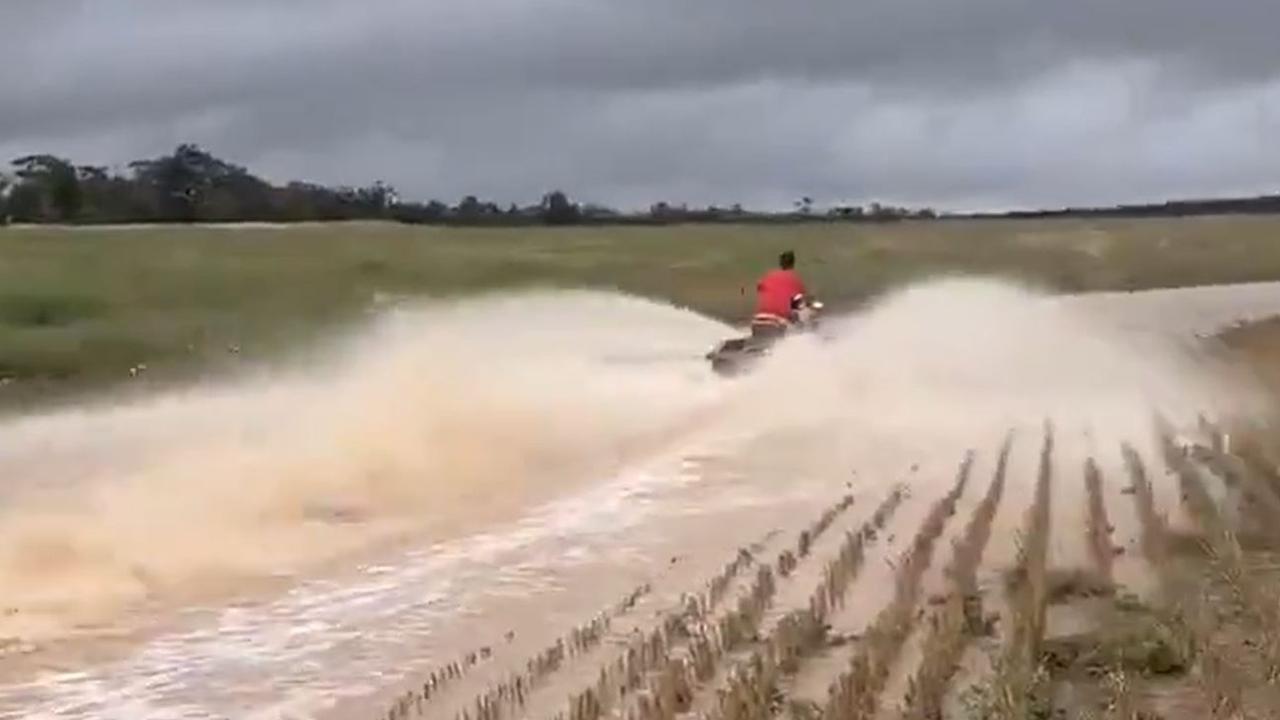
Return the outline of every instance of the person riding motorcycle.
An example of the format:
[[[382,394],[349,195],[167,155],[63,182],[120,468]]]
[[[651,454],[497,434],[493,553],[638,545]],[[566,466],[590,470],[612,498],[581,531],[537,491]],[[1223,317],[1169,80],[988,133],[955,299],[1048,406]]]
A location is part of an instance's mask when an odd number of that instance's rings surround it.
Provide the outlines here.
[[[752,338],[759,340],[774,340],[784,335],[795,320],[797,304],[807,298],[807,290],[795,269],[795,253],[787,250],[779,256],[779,267],[768,272],[757,284],[757,305],[750,325]]]

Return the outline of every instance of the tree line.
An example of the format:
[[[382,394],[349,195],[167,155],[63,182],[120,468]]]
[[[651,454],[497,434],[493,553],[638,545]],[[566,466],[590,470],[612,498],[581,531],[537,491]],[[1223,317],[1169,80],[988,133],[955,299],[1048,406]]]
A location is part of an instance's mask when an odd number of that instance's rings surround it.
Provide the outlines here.
[[[818,222],[892,222],[910,219],[969,218],[1137,217],[1235,213],[1280,212],[1280,196],[1167,202],[1160,204],[943,216],[928,208],[908,208],[876,203],[818,208],[812,198],[802,196],[787,212],[758,212],[739,205],[692,207],[685,203],[656,202],[645,211],[625,213],[603,206],[573,202],[564,191],[552,190],[532,205],[502,205],[469,195],[452,204],[439,201],[405,201],[391,185],[379,181],[364,187],[333,187],[301,181],[277,186],[251,173],[248,169],[219,158],[193,144],[181,144],[170,154],[129,163],[123,171],[76,163],[51,154],[35,154],[13,159],[8,172],[0,172],[0,223],[80,224],[390,220],[408,223],[464,225],[750,223],[813,221]]]
[[[275,185],[253,174],[248,169],[219,158],[194,144],[182,144],[168,155],[130,162],[122,172],[94,165],[81,165],[53,154],[35,154],[13,159],[8,172],[0,172],[0,222],[51,224],[187,223],[200,222],[291,222],[383,219],[403,222],[472,225],[501,225],[611,223],[658,224],[689,222],[742,222],[805,219],[886,220],[935,216],[931,211],[917,211],[874,204],[867,207],[835,207],[817,213],[810,198],[798,200],[792,213],[764,213],[745,210],[741,205],[691,208],[686,204],[656,202],[647,212],[625,213],[603,206],[573,202],[563,190],[548,191],[536,204],[503,206],[471,195],[451,204],[439,201],[405,201],[391,185],[379,181],[366,187],[332,186],[303,182]]]
[[[972,215],[973,218],[1016,219],[1095,218],[1189,217],[1193,216],[1224,215],[1280,214],[1280,194],[1238,198],[1217,198],[1168,201],[1163,203],[1118,205],[1107,207],[1076,207],[1051,210],[1025,210],[991,214]]]

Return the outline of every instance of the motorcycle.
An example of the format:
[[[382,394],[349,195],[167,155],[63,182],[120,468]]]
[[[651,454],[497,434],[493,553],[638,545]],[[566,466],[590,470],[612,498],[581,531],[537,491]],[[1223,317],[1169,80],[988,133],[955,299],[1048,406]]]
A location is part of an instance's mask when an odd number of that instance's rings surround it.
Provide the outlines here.
[[[730,377],[741,374],[767,355],[778,341],[793,334],[812,332],[817,328],[820,315],[824,307],[823,302],[798,294],[792,299],[790,318],[771,319],[762,323],[758,317],[752,324],[752,332],[747,336],[725,340],[706,354],[706,359],[710,361],[712,370],[721,376]]]

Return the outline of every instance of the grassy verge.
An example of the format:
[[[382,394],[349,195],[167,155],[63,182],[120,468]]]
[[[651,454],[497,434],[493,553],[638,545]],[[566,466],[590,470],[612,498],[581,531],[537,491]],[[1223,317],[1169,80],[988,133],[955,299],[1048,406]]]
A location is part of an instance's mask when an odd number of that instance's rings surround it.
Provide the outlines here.
[[[376,224],[342,224],[247,228],[171,227],[96,229],[0,228],[0,380],[10,379],[0,392],[0,406],[47,401],[51,396],[121,384],[142,364],[152,378],[181,378],[245,358],[270,357],[357,318],[383,295],[456,296],[499,289],[538,286],[618,289],[674,302],[723,319],[741,319],[750,309],[752,283],[782,249],[796,249],[809,284],[834,305],[850,306],[902,282],[940,274],[975,273],[1014,277],[1057,290],[1129,289],[1280,278],[1280,219],[1265,217],[1147,220],[905,223],[897,225],[695,226],[652,228],[445,229]]]

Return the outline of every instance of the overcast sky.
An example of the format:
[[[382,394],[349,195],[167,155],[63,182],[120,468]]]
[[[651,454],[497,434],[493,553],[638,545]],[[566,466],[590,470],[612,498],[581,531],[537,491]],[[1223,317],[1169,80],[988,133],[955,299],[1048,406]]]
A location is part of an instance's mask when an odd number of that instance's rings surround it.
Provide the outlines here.
[[[636,208],[660,200],[784,207],[803,194],[823,202],[876,200],[966,209],[1041,206],[1280,191],[1280,3],[1268,0],[364,0],[0,0],[0,157],[47,151],[106,165],[159,154],[189,140],[271,178],[357,184],[386,179],[408,198],[484,196],[504,202],[536,200],[547,188],[562,187],[576,198]]]

